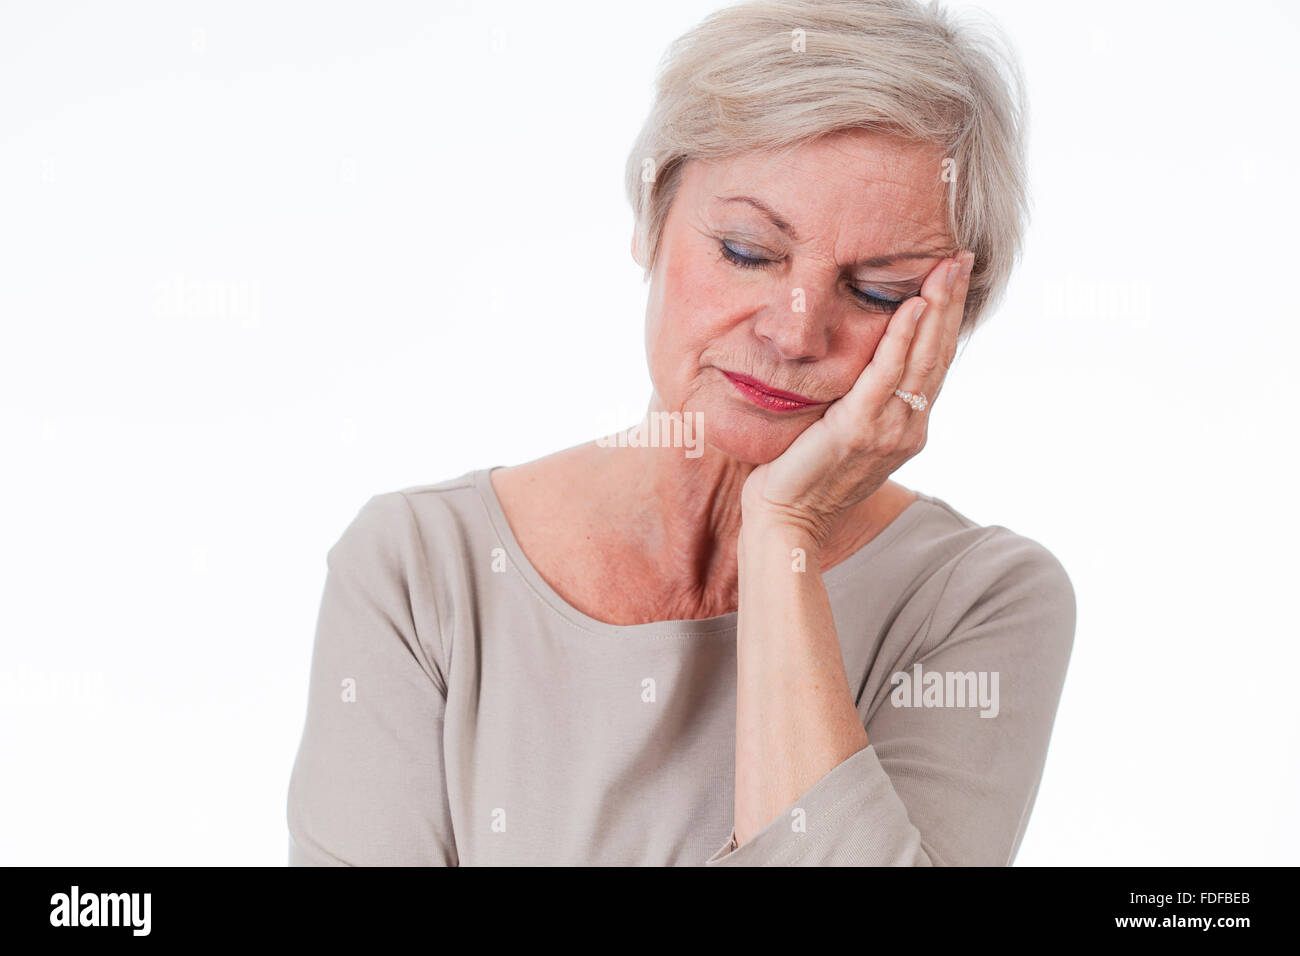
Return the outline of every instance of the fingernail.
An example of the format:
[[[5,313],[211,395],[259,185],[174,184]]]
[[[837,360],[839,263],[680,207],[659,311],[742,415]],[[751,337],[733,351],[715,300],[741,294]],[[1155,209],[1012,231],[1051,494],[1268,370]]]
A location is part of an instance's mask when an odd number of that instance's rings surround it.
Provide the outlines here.
[[[965,279],[969,277],[972,271],[975,256],[973,252],[968,251],[963,255],[962,278]]]
[[[961,261],[959,258],[952,261],[947,270],[946,279],[946,288],[949,292],[953,287],[957,275],[961,268]]]

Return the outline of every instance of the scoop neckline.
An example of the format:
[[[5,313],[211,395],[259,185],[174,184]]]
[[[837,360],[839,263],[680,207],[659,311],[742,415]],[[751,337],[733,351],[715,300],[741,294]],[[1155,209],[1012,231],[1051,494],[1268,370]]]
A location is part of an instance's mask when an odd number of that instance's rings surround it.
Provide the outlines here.
[[[471,474],[473,485],[486,510],[497,537],[506,551],[512,567],[518,571],[527,585],[542,602],[578,629],[602,635],[625,637],[673,637],[732,633],[737,629],[738,611],[702,619],[676,619],[628,625],[612,624],[595,618],[574,607],[552,588],[524,553],[511,527],[490,479],[490,472],[506,466],[495,465],[475,470]],[[935,504],[935,498],[913,489],[917,497],[898,515],[863,546],[821,575],[829,593],[836,590],[919,519],[926,504]]]

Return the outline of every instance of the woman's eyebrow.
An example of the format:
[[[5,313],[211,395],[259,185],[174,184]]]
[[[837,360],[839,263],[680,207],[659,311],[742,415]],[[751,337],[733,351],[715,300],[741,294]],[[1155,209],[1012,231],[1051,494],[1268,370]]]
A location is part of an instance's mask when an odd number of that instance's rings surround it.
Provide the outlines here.
[[[800,238],[790,223],[761,201],[753,197],[742,195],[740,196],[715,196],[716,199],[726,202],[739,202],[747,204],[757,209],[769,218],[775,226],[792,240],[798,242]]]
[[[760,200],[751,196],[740,195],[736,196],[715,196],[715,199],[725,202],[740,202],[751,206],[767,216],[777,228],[795,242],[800,241],[800,237],[789,222]],[[852,264],[859,268],[882,268],[903,260],[916,259],[943,258],[950,254],[942,250],[914,250],[869,258]]]
[[[854,266],[864,268],[883,268],[902,260],[917,259],[944,258],[951,254],[941,250],[918,250],[916,251],[897,253],[885,256],[874,257],[856,262]]]

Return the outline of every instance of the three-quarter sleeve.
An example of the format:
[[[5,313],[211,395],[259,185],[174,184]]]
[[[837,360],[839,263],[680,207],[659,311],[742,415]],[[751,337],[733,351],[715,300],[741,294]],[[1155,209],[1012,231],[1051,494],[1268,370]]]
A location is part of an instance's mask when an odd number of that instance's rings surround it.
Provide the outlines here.
[[[998,526],[957,561],[913,653],[887,683],[866,725],[870,744],[836,766],[753,837],[733,851],[728,840],[705,865],[1010,865],[1016,854],[1037,793],[1075,634],[1076,598],[1069,576],[1050,550]]]
[[[289,865],[457,865],[443,766],[443,727],[446,692],[443,640],[435,609],[429,608],[428,557],[409,503],[401,492],[388,492],[369,499],[327,554],[327,573],[315,631],[305,725],[288,786]]]

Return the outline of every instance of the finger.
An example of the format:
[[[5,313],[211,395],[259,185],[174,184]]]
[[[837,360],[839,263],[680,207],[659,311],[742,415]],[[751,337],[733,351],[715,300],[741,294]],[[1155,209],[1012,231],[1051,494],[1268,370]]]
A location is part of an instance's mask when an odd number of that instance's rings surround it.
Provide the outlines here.
[[[955,356],[969,282],[968,266],[973,265],[974,254],[967,250],[943,263],[931,272],[923,286],[922,295],[932,304],[912,341],[902,381],[898,387],[911,392],[923,393],[929,402],[933,402],[941,390]]]
[[[880,341],[871,360],[842,400],[856,413],[873,414],[889,402],[905,371],[909,351],[923,313],[930,307],[922,296],[915,296],[905,301],[891,317],[885,334]]]

